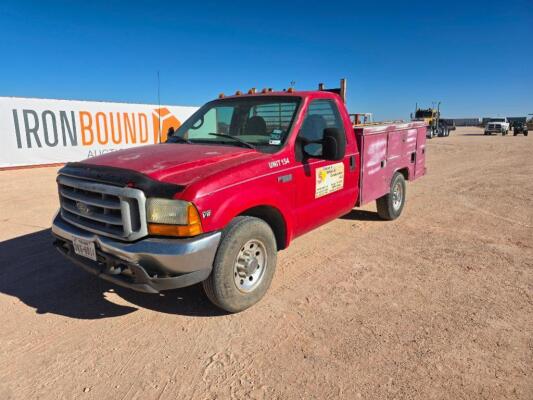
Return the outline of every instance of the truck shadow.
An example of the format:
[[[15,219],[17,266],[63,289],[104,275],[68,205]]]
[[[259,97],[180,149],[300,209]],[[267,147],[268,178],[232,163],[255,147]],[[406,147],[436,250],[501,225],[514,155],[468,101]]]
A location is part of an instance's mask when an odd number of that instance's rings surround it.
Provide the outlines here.
[[[344,215],[339,218],[341,219],[348,220],[371,221],[383,221],[376,212],[369,211],[365,210],[356,209],[352,209],[349,213]]]
[[[193,316],[210,317],[224,315],[224,312],[215,307],[205,298],[199,285],[170,291],[157,295],[140,293],[116,286],[89,274],[62,257],[52,245],[52,237],[49,229],[48,229],[0,242],[0,292],[17,298],[27,305],[34,308],[38,314],[51,313],[79,319],[97,319],[115,317],[131,313],[142,307],[163,313]],[[133,305],[116,304],[107,298],[117,295]]]

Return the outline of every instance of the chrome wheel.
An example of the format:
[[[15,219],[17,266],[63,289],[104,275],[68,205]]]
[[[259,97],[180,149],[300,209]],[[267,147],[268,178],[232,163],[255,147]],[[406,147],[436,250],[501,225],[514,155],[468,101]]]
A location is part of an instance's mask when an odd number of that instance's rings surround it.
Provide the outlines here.
[[[399,210],[402,204],[403,198],[403,189],[401,183],[402,182],[397,182],[394,186],[392,192],[392,203],[394,210]]]
[[[251,292],[258,286],[262,279],[267,265],[267,253],[264,244],[260,241],[255,239],[251,239],[241,248],[237,256],[234,266],[234,280],[238,289],[244,292]]]

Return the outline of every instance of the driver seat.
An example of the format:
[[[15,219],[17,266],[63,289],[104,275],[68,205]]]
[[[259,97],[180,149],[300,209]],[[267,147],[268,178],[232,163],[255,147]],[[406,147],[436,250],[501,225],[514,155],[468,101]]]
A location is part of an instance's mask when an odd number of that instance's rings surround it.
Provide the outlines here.
[[[258,135],[266,136],[267,132],[267,126],[265,120],[260,116],[253,116],[246,121],[245,128],[244,130],[245,134]]]

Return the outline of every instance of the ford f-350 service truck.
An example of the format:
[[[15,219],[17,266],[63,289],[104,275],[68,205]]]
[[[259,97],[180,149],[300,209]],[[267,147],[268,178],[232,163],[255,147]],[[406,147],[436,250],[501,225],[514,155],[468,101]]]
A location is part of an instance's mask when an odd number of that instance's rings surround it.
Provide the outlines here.
[[[426,129],[423,121],[353,127],[342,97],[333,90],[301,91],[290,90],[278,92],[264,90],[220,98],[204,105],[185,122],[166,143],[123,150],[65,165],[59,172],[57,179],[61,207],[51,226],[57,249],[76,264],[106,280],[142,292],[155,293],[202,282],[206,295],[216,305],[230,312],[238,312],[251,306],[264,296],[274,275],[277,251],[287,248],[293,239],[349,212],[354,207],[376,200],[378,215],[391,221],[402,213],[406,197],[406,180],[412,181],[425,174],[425,151]]]

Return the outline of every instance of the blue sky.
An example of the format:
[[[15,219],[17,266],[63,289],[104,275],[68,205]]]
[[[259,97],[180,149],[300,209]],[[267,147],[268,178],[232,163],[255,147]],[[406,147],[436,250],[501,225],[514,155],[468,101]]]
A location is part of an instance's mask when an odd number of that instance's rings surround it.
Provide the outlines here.
[[[444,117],[533,114],[533,0],[523,1],[447,1],[315,2],[311,1],[143,2],[90,1],[53,2],[1,1],[0,9],[0,96],[13,96],[157,103],[157,70],[161,75],[161,101],[166,104],[199,105],[223,92],[232,93],[238,89],[270,87],[282,89],[294,80],[298,89],[315,88],[318,82],[337,87],[339,77],[348,78],[348,105],[351,112],[373,112],[378,119],[408,118],[416,103],[429,107],[433,101],[441,101]]]

